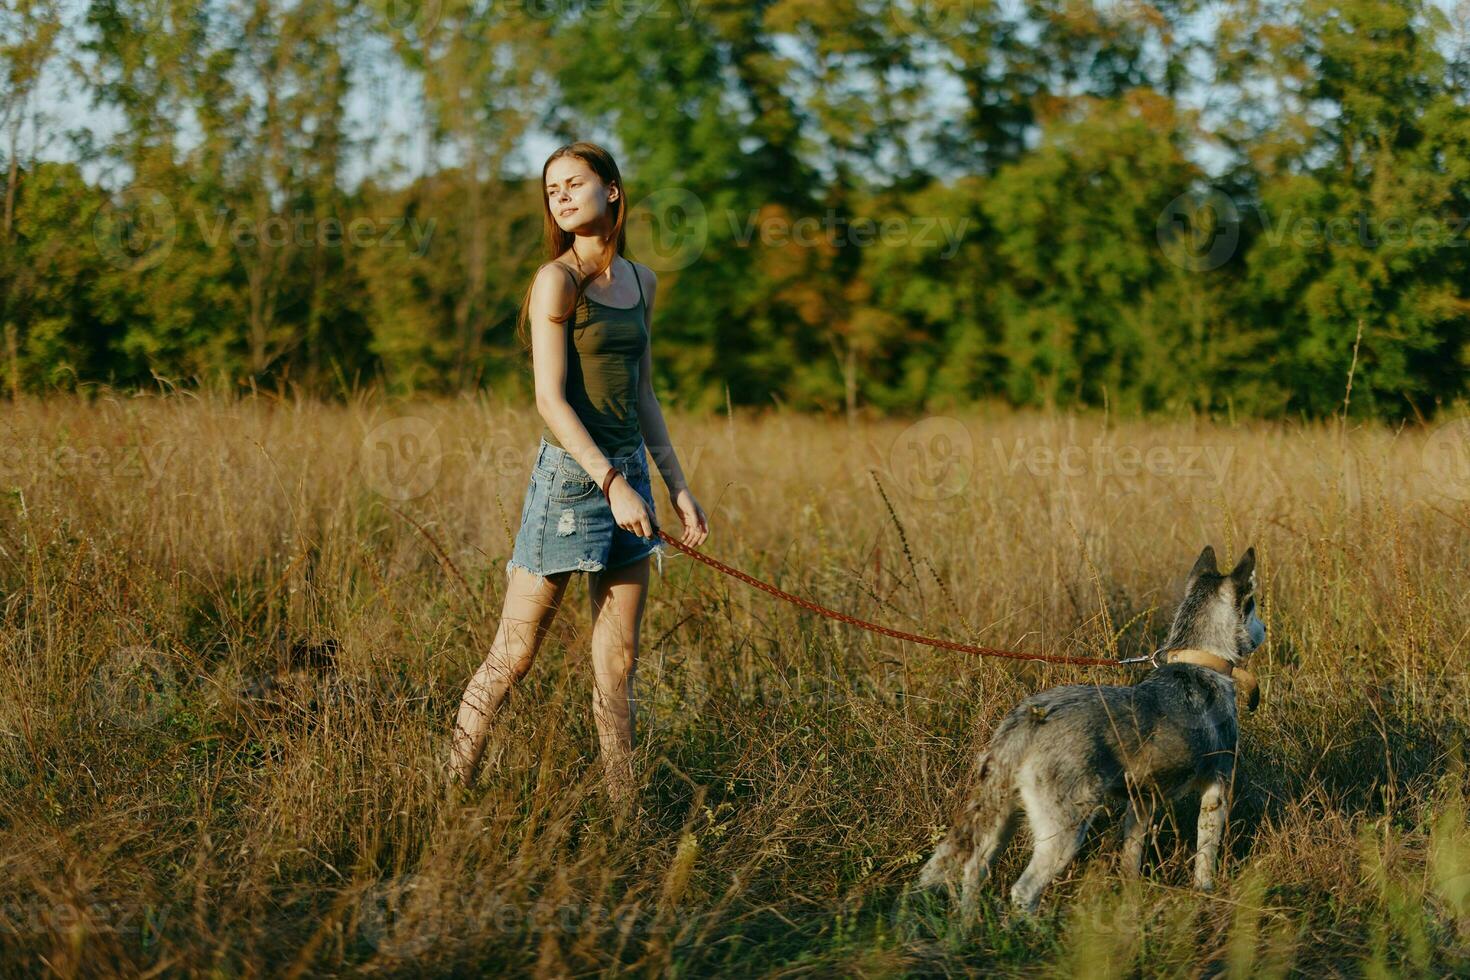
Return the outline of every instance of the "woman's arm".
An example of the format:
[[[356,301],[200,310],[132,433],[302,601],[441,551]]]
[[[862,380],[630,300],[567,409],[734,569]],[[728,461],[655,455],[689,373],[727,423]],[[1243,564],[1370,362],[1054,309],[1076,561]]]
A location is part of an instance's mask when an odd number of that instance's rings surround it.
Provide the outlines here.
[[[643,282],[645,301],[645,322],[650,338],[640,361],[637,412],[640,426],[650,453],[659,469],[671,498],[688,485],[672,446],[666,423],[652,384],[651,329],[652,314],[656,296],[657,278],[651,269],[645,277],[640,266],[635,266],[635,271]]]
[[[669,435],[666,422],[652,384],[651,325],[657,278],[651,269],[644,277],[641,266],[635,265],[635,272],[644,284],[646,323],[650,339],[640,361],[637,413],[645,442],[659,470],[684,526],[683,542],[692,547],[702,543],[708,533],[707,518],[691,492]]]
[[[529,310],[536,405],[538,412],[561,445],[600,484],[612,467],[566,398],[565,389],[567,370],[566,343],[568,323],[558,323],[550,318],[568,308],[574,295],[574,288],[567,271],[554,261],[540,267],[533,282]]]

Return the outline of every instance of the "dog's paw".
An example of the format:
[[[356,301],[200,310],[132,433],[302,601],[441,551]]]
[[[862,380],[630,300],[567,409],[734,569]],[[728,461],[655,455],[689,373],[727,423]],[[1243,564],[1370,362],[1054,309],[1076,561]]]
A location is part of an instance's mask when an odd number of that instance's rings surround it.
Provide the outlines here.
[[[1008,931],[1034,931],[1040,926],[1039,903],[1026,906],[1010,900],[1001,904],[999,911],[999,923],[1002,928]]]
[[[1034,897],[1018,896],[1013,893],[1007,903],[1008,914],[1018,921],[1032,920],[1036,915],[1040,904],[1039,895]]]
[[[939,890],[949,885],[954,871],[954,848],[949,841],[943,841],[920,870],[917,880],[917,887],[926,890]]]
[[[915,888],[922,891],[937,891],[942,889],[946,886],[948,877],[942,868],[932,864],[924,867],[915,881]]]

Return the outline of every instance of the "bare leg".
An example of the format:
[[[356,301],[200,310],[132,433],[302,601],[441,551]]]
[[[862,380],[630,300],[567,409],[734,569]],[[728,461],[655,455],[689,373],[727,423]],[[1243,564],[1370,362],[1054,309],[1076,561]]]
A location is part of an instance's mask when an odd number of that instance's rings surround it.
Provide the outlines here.
[[[645,558],[589,577],[589,591],[592,613],[591,647],[594,676],[593,707],[609,795],[618,804],[630,801],[635,789],[632,767],[632,754],[635,739],[636,703],[634,684],[641,618],[649,583],[649,560]]]
[[[1226,792],[1226,777],[1217,775],[1205,788],[1202,794],[1197,827],[1197,852],[1195,857],[1194,876],[1195,887],[1204,891],[1212,891],[1214,872],[1220,844],[1228,816],[1229,804]]]
[[[501,706],[512,685],[527,673],[556,614],[570,577],[569,572],[541,578],[520,567],[511,567],[501,618],[488,654],[469,682],[458,710],[452,748],[451,778],[464,786],[473,785],[483,752],[490,721]]]

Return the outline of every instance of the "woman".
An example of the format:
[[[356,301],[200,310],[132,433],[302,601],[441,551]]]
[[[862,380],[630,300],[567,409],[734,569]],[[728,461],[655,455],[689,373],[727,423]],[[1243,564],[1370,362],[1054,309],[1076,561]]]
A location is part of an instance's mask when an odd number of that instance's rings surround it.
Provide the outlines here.
[[[687,486],[652,385],[650,328],[657,279],[652,271],[625,258],[626,193],[617,166],[605,148],[580,141],[556,149],[543,165],[544,227],[550,261],[539,269],[522,305],[518,331],[529,321],[537,409],[545,423],[507,573],[508,585],[501,617],[490,651],[468,685],[458,711],[451,760],[453,775],[464,787],[474,783],[490,721],[514,683],[528,672],[574,572],[587,571],[592,621],[593,707],[610,797],[621,804],[633,794],[634,680],[640,622],[649,579],[648,556],[659,550],[645,449],[653,455],[683,526],[681,542],[695,548],[708,537],[707,517]]]

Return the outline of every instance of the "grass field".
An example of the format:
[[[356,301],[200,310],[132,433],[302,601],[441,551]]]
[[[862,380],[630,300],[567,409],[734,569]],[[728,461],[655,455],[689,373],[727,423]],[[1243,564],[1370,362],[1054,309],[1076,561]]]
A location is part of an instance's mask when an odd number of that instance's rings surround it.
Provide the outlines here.
[[[540,418],[487,398],[398,405],[120,396],[7,404],[0,419],[0,957],[3,974],[595,974],[1424,975],[1470,971],[1470,842],[1463,744],[1470,713],[1463,662],[1470,654],[1470,483],[1465,422],[1427,428],[1117,420],[995,411],[858,424],[778,413],[669,420],[687,472],[712,521],[706,551],[780,587],[865,618],[930,635],[1041,652],[1134,656],[1160,643],[1191,562],[1210,543],[1227,563],[1255,544],[1269,641],[1255,655],[1264,704],[1244,720],[1234,805],[1217,893],[1187,889],[1193,812],[1165,820],[1141,884],[1118,876],[1109,822],[1029,921],[1006,916],[1004,892],[1025,862],[1025,835],[1002,861],[976,922],[954,921],[946,899],[905,894],[968,780],[972,757],[1000,716],[1023,694],[1061,682],[1127,683],[1138,672],[989,661],[888,640],[805,613],[674,553],[653,576],[637,679],[642,814],[621,823],[603,800],[591,712],[585,582],[575,581],[539,660],[498,718],[479,787],[463,799],[445,791],[442,773],[453,710],[494,628]],[[656,477],[661,519],[675,519]]]

